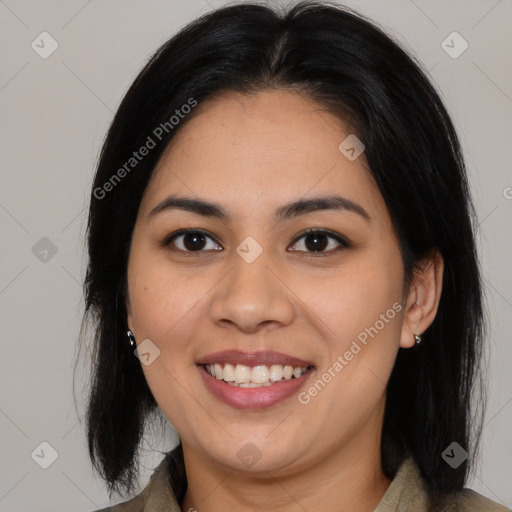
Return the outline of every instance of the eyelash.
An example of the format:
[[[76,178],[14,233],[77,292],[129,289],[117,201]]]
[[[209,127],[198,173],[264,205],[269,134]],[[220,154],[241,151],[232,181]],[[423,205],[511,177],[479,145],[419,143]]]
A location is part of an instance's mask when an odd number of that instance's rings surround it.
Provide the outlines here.
[[[316,252],[314,251],[292,251],[321,257],[330,255],[343,249],[350,247],[350,244],[347,239],[337,233],[324,229],[319,229],[311,228],[304,231],[297,236],[292,243],[292,247],[296,245],[298,241],[310,235],[316,234],[325,235],[329,238],[336,240],[340,245],[339,247],[326,251],[325,250]],[[212,235],[205,231],[200,229],[181,229],[165,237],[159,244],[160,246],[165,247],[169,246],[176,238],[188,234],[199,234],[204,236],[215,242],[218,246],[219,244]],[[200,254],[206,251],[204,249],[193,251],[174,248],[173,251],[184,253],[188,255]]]

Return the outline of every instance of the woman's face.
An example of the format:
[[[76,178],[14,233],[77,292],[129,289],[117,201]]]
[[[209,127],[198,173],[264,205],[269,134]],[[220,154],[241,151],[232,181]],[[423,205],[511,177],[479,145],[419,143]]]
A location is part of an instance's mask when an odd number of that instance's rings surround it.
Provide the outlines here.
[[[407,323],[401,254],[383,198],[364,166],[364,153],[355,160],[350,139],[338,148],[351,132],[339,119],[293,92],[275,91],[243,96],[234,93],[202,104],[162,157],[143,196],[133,234],[128,269],[129,298],[128,323],[139,344],[145,377],[161,410],[179,432],[185,451],[211,463],[253,472],[266,471],[284,475],[335,456],[354,457],[371,446],[378,451],[387,382],[400,344],[413,336]],[[168,197],[213,203],[217,208],[187,208],[165,203]],[[251,379],[258,387],[234,386],[225,382],[236,378],[238,383]],[[217,363],[218,378],[207,373],[206,363]],[[183,229],[193,233],[172,235]],[[285,379],[293,371],[298,378]]]

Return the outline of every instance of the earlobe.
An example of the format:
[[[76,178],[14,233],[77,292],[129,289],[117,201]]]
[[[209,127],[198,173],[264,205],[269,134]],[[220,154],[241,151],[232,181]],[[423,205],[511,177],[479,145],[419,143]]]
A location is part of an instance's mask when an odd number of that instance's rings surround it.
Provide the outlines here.
[[[442,290],[444,264],[442,256],[438,250],[434,248],[421,262],[417,269],[414,270],[407,296],[401,334],[400,347],[405,348],[410,348],[414,346],[419,342],[417,337],[422,335],[432,323],[436,315],[438,308]]]
[[[133,332],[135,332],[133,321],[131,305],[130,306],[129,300],[126,300],[125,307],[126,308],[127,320],[128,329]]]

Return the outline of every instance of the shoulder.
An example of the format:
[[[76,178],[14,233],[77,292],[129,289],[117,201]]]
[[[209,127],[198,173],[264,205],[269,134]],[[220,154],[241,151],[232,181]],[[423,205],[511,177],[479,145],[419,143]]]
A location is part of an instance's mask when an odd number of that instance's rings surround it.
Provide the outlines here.
[[[146,487],[137,495],[126,501],[104,508],[93,511],[95,512],[181,512],[178,501],[171,488],[169,477],[169,458],[165,457],[155,469]]]
[[[448,497],[445,508],[446,512],[452,511],[455,512],[510,512],[510,509],[474,491],[466,488],[453,495]]]
[[[140,494],[127,501],[114,505],[104,508],[96,510],[95,512],[144,512],[146,502],[142,494]]]
[[[433,508],[429,498],[426,484],[422,478],[419,469],[411,456],[403,462],[390,486],[374,512],[392,512],[410,510],[417,512],[427,512]],[[512,512],[508,508],[472,490],[465,488],[444,498],[440,512]]]

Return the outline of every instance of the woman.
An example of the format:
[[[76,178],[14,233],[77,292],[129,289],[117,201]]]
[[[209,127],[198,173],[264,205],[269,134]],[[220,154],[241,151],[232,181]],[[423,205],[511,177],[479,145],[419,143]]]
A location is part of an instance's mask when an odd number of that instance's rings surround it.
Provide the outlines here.
[[[464,487],[481,429],[481,418],[470,404],[478,369],[483,329],[481,286],[472,227],[472,207],[462,155],[454,128],[435,90],[413,59],[371,22],[343,8],[311,2],[297,5],[281,14],[262,6],[246,4],[219,9],[193,22],[156,52],[124,97],[104,143],[92,191],[88,229],[89,264],[86,279],[86,315],[95,325],[94,369],[87,416],[89,450],[92,461],[112,491],[131,493],[137,474],[137,451],[147,422],[161,414],[177,429],[181,443],[165,456],[142,493],[108,511],[284,511],[507,510],[500,505]]]

